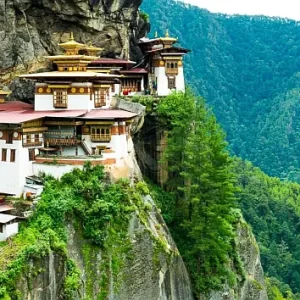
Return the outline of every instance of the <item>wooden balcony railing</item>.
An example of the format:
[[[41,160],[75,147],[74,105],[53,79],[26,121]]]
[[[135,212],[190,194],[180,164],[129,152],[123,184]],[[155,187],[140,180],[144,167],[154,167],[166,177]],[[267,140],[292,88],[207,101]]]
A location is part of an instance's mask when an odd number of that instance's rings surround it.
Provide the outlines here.
[[[76,138],[48,138],[50,139],[45,139],[45,145],[54,146],[73,146],[78,144],[82,141]]]
[[[178,68],[166,68],[166,74],[171,75],[178,75]]]
[[[111,135],[109,134],[92,134],[91,136],[91,140],[94,142],[110,142],[111,138]]]
[[[36,147],[44,145],[43,144],[43,142],[41,141],[24,141],[23,143],[23,147],[32,147],[36,146]]]

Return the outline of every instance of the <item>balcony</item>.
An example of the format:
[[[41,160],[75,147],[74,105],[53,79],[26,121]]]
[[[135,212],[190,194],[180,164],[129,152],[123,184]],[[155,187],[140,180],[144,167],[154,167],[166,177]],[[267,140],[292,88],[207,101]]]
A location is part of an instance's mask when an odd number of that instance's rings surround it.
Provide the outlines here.
[[[23,147],[39,147],[43,145],[43,142],[39,140],[34,140],[36,141],[23,141]]]
[[[166,74],[169,75],[178,75],[178,68],[166,68]]]
[[[92,142],[110,142],[111,138],[111,135],[109,134],[92,134],[91,137]]]
[[[77,145],[81,143],[81,140],[76,138],[47,138],[49,139],[45,139],[45,145],[54,146],[73,146]]]

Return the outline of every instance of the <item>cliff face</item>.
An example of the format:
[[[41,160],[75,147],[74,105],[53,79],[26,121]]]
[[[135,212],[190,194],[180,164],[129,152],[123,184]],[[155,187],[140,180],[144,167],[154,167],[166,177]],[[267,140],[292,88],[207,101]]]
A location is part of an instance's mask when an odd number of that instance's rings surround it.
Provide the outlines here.
[[[103,253],[99,247],[93,245],[87,240],[83,239],[81,233],[70,223],[68,227],[68,237],[67,256],[73,260],[80,270],[80,286],[78,291],[74,291],[70,299],[78,300],[83,299],[138,300],[193,300],[192,289],[187,271],[169,232],[150,196],[146,196],[144,200],[151,209],[144,219],[133,213],[128,232],[130,238],[129,253],[123,261],[118,262],[123,266],[117,275],[114,271],[114,257],[119,249],[114,249],[111,254]],[[41,259],[33,260],[28,268],[28,273],[24,274],[18,284],[18,288],[22,294],[20,299],[47,300],[66,299],[64,295],[64,279],[66,275],[65,258],[59,254],[51,252],[50,254]]]
[[[141,54],[137,44],[138,40],[146,34],[149,29],[149,24],[141,17],[138,10],[141,0],[60,0],[53,1],[47,0],[6,0],[0,2],[0,50],[2,54],[0,58],[0,84],[9,84],[11,80],[21,73],[34,71],[45,68],[44,55],[52,55],[60,52],[58,43],[66,40],[72,31],[76,40],[87,44],[92,42],[94,46],[105,48],[104,55],[116,55],[134,60],[139,58]]]
[[[237,250],[241,259],[242,263],[244,267],[245,275],[245,279],[239,278],[240,282],[232,288],[225,286],[223,290],[211,292],[209,295],[202,295],[201,300],[268,300],[267,292],[265,283],[264,279],[264,275],[260,260],[260,256],[258,246],[256,241],[249,227],[245,221],[241,220],[237,227],[236,236],[236,240]]]

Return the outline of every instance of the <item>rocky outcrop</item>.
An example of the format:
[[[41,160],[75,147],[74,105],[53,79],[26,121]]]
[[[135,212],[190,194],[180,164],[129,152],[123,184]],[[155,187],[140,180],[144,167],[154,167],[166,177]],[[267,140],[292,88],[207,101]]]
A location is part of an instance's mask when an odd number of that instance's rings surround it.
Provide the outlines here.
[[[64,279],[66,275],[65,259],[61,255],[51,252],[50,254],[39,259],[31,260],[27,267],[27,272],[20,279],[17,285],[17,289],[21,292],[18,299],[45,300],[55,300],[59,299],[63,288]]]
[[[131,127],[132,135],[136,134],[137,133],[141,130],[144,124],[145,115],[146,111],[146,107],[138,103],[136,103],[128,101],[121,99],[117,99],[116,102],[115,107],[119,109],[125,110],[136,114],[137,116],[134,120],[134,121]]]
[[[81,232],[70,222],[67,227],[68,239],[67,256],[73,260],[80,270],[80,287],[78,291],[74,291],[72,296],[66,299],[78,300],[82,299],[139,300],[193,300],[192,289],[187,271],[168,229],[150,196],[146,196],[144,200],[149,210],[148,212],[142,212],[143,218],[138,213],[133,213],[128,230],[130,241],[128,253],[124,254],[124,261],[119,261],[122,267],[118,275],[114,274],[113,262],[116,248],[110,253],[103,253],[100,247],[93,245],[82,237]],[[21,292],[20,299],[47,300],[65,299],[64,292],[64,279],[66,275],[65,256],[52,252],[41,259],[33,260],[28,268],[28,272],[21,277],[18,288]]]
[[[156,300],[193,300],[192,290],[187,271],[169,232],[165,224],[153,203],[152,198],[147,196],[145,200],[152,209],[147,215],[147,219],[142,222],[140,217],[135,214],[132,217],[128,231],[131,243],[129,254],[122,269],[119,277],[119,281],[113,279],[111,273],[108,274],[110,284],[107,299],[116,300],[143,300],[147,299]],[[83,284],[79,294],[73,299],[82,299],[92,297],[91,299],[98,299],[100,292],[99,282],[101,282],[103,259],[102,252],[90,246],[87,241],[83,240],[74,229],[70,225],[69,234],[68,251],[71,257],[79,267],[81,271]]]
[[[238,252],[244,267],[245,274],[245,278],[239,278],[239,283],[235,287],[231,288],[224,286],[224,290],[212,292],[208,295],[202,295],[201,300],[268,300],[266,285],[264,279],[264,275],[260,260],[260,256],[257,242],[248,225],[244,220],[241,220],[237,227],[236,236],[236,243]]]
[[[138,40],[146,34],[149,29],[149,24],[139,14],[139,6],[142,0],[58,0],[54,1],[46,0],[6,0],[0,2],[0,49],[1,53],[0,62],[0,84],[8,85],[15,77],[21,73],[36,71],[50,67],[42,56],[56,54],[62,52],[57,43],[67,40],[71,31],[78,42],[91,43],[105,49],[104,55],[115,55],[136,60],[142,55],[137,45]],[[27,98],[33,96],[28,94]]]

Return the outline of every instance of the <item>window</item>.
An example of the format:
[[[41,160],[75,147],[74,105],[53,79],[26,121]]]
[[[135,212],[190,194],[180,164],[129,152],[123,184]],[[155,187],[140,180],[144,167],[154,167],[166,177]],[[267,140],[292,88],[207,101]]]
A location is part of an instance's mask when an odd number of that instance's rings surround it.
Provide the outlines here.
[[[10,162],[15,162],[16,156],[16,150],[15,149],[11,149],[10,154]]]
[[[56,89],[53,91],[53,95],[54,107],[57,108],[67,108],[67,89],[64,89],[60,88],[62,89]]]
[[[11,144],[13,143],[13,133],[12,132],[8,132],[7,135],[6,139],[6,143]]]
[[[4,225],[2,224],[0,224],[0,233],[3,233],[3,229]]]
[[[95,142],[110,142],[111,138],[111,128],[107,126],[102,126],[100,127],[92,127],[91,130],[91,140]]]
[[[7,149],[2,149],[2,161],[6,161],[7,157]]]
[[[36,133],[34,134],[24,134],[23,137],[23,147],[27,147],[42,146],[43,142],[43,134],[41,133]]]
[[[178,62],[176,61],[168,61],[166,64],[166,74],[172,74],[177,75],[178,73]]]
[[[106,104],[106,89],[101,89],[101,88],[99,89],[95,89],[94,91],[95,107],[99,107],[107,105]]]
[[[176,89],[175,78],[173,77],[168,77],[168,88],[171,89]]]
[[[40,142],[39,134],[35,134],[34,137],[34,143],[37,144]]]
[[[35,149],[28,149],[29,153],[28,151],[29,155],[29,161],[34,161],[35,159]]]

